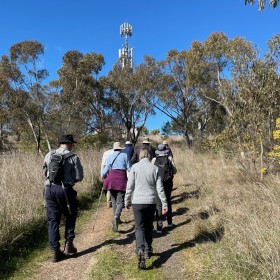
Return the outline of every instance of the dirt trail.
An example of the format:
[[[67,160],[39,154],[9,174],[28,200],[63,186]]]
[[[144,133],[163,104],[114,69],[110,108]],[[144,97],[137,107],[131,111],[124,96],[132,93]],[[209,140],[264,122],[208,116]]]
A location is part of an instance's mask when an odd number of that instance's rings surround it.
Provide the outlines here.
[[[95,231],[92,230],[93,222],[93,217],[91,222],[83,227],[76,236],[75,244],[79,251],[75,258],[70,258],[64,261],[57,263],[52,263],[49,261],[43,263],[38,272],[32,279],[44,280],[55,279],[76,279],[85,280],[90,279],[89,272],[97,261],[98,249],[110,244],[112,250],[116,250],[121,252],[129,258],[135,255],[134,227],[133,215],[132,211],[123,211],[122,217],[126,222],[119,226],[120,234],[108,240],[108,231],[110,231],[111,225],[112,210],[106,207],[106,202],[101,205],[95,227]],[[153,245],[156,257],[151,266],[158,268],[164,275],[166,279],[184,279],[184,267],[182,264],[182,250],[193,245],[186,241],[191,239],[189,228],[190,218],[187,213],[188,209],[184,208],[180,205],[182,198],[183,189],[176,187],[172,194],[174,203],[173,208],[174,217],[173,220],[175,227],[169,230],[165,227],[162,234],[158,234],[154,233],[154,240]],[[184,242],[178,242],[177,236],[183,236]],[[165,221],[164,226],[167,226]]]
[[[70,280],[79,279],[88,279],[88,270],[94,265],[95,259],[95,254],[101,244],[105,241],[106,237],[106,232],[111,226],[111,215],[112,217],[111,209],[107,208],[104,202],[100,207],[95,225],[94,232],[93,229],[93,218],[96,216],[93,213],[93,217],[89,223],[85,225],[77,234],[74,242],[76,247],[78,248],[78,252],[76,256],[57,263],[53,263],[50,261],[43,263],[37,274],[33,275],[31,279],[45,280],[55,280],[66,279]]]

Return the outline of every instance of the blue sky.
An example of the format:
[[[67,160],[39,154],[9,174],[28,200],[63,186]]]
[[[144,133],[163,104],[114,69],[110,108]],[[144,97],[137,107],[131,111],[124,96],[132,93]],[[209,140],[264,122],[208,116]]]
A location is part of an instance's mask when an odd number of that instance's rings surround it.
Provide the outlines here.
[[[128,22],[133,26],[133,34],[128,43],[133,47],[134,64],[141,64],[145,55],[153,56],[158,60],[164,59],[168,51],[172,49],[181,50],[188,49],[193,40],[205,41],[212,32],[223,32],[230,38],[238,36],[243,37],[259,47],[262,54],[266,51],[266,42],[275,34],[279,33],[280,22],[279,18],[280,12],[280,7],[276,10],[267,7],[261,14],[258,10],[257,5],[251,6],[244,6],[244,0],[206,0],[202,1],[188,0],[155,0],[127,1],[105,0],[101,1],[91,0],[81,0],[77,1],[71,0],[40,0],[1,0],[0,30],[0,55],[8,54],[11,46],[16,43],[26,40],[37,40],[45,46],[45,54],[42,60],[42,64],[49,72],[51,80],[57,78],[57,71],[61,66],[62,57],[65,52],[71,50],[77,50],[83,53],[90,52],[100,53],[104,56],[106,64],[101,74],[106,75],[118,58],[118,50],[124,42],[124,38],[120,36],[119,31],[121,23]],[[158,112],[155,117],[151,117],[147,122],[148,129],[158,129],[169,119],[163,114]]]

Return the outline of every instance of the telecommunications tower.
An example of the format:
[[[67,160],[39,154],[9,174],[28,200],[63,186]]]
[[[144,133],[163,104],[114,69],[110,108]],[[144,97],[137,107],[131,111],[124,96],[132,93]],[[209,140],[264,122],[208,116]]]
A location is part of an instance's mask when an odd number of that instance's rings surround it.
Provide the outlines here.
[[[129,47],[128,42],[128,37],[132,36],[132,25],[131,25],[127,23],[123,23],[120,27],[120,34],[121,36],[125,36],[125,42],[123,45],[122,49],[119,49],[119,60],[122,67],[129,66],[132,68],[133,67],[132,48]]]

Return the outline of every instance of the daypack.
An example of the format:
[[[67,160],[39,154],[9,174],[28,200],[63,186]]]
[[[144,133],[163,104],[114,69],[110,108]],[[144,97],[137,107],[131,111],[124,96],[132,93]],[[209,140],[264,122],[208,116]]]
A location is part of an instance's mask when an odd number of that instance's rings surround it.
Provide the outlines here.
[[[168,160],[168,156],[157,156],[155,161],[154,164],[159,167],[161,175],[162,175],[162,180],[165,181],[171,178],[173,178],[174,173],[173,170],[172,165],[169,159]]]
[[[65,159],[73,155],[75,155],[71,152],[67,153],[63,155],[53,152],[50,156],[50,162],[48,166],[49,174],[49,180],[51,183],[60,184],[63,180],[63,168],[65,161]]]

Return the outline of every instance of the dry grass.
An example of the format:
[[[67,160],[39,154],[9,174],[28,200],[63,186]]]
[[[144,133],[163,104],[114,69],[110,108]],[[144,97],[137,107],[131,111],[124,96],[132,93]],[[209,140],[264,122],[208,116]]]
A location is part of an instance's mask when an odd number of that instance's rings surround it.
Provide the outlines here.
[[[0,195],[1,199],[0,208],[0,245],[8,241],[11,242],[22,234],[18,230],[25,226],[42,218],[45,214],[43,206],[43,185],[44,179],[42,166],[43,164],[43,158],[31,153],[16,153],[9,155],[1,156],[0,161]],[[99,177],[101,156],[103,151],[92,151],[80,151],[78,154],[84,167],[85,179],[82,183],[80,183],[75,187],[79,194],[83,194],[90,193],[93,187],[95,182]]]
[[[179,171],[175,179],[175,185],[183,186],[186,191],[185,197],[188,198],[193,195],[200,199],[194,200],[185,200],[185,204],[190,209],[189,214],[192,218],[192,233],[195,241],[202,237],[214,241],[214,245],[200,245],[211,247],[201,253],[199,249],[193,249],[193,257],[199,265],[195,274],[197,279],[279,279],[280,271],[280,249],[278,245],[280,241],[280,206],[279,202],[280,194],[279,183],[275,177],[266,177],[264,184],[254,180],[250,174],[245,174],[240,165],[219,155],[200,155],[186,149],[175,147],[172,151],[175,155],[175,161]]]
[[[156,150],[159,143],[160,144],[164,142],[162,141],[167,141],[173,148],[176,147],[182,147],[182,144],[183,146],[185,142],[183,136],[175,136],[157,135],[149,135],[145,137],[140,137],[138,140],[138,144],[136,145],[141,145],[141,144],[144,139],[148,137],[152,145]]]
[[[191,235],[179,239],[189,238],[200,245],[186,249],[184,259],[187,279],[279,279],[280,271],[280,219],[280,190],[277,178],[267,176],[264,183],[253,180],[251,174],[246,174],[238,163],[218,155],[197,154],[185,148],[181,148],[172,138],[168,140],[175,156],[175,161],[178,171],[173,184],[181,187],[184,192],[181,204],[190,210],[187,213],[193,221],[189,224]],[[0,244],[16,237],[12,235],[15,229],[20,227],[44,216],[42,193],[43,189],[42,158],[32,154],[15,154],[0,158],[0,195],[1,199],[0,210]],[[79,194],[89,193],[99,175],[102,151],[78,151],[85,170],[85,181],[75,186]],[[153,139],[154,143],[160,143],[162,139]]]

